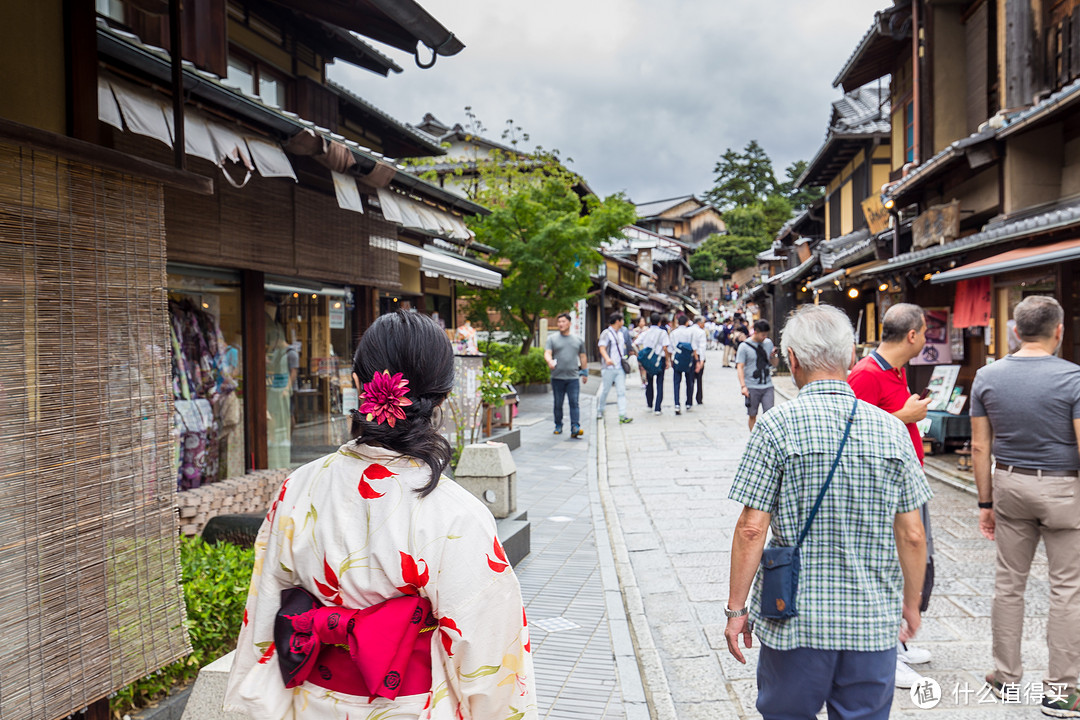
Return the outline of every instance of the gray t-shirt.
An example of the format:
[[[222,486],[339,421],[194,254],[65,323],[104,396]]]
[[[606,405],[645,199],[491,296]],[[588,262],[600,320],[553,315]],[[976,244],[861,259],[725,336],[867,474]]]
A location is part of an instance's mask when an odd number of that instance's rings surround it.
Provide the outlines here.
[[[753,377],[757,367],[757,353],[755,349],[758,344],[752,341],[748,340],[740,344],[736,356],[736,364],[745,363],[744,372],[745,383],[748,388],[766,388],[772,386],[771,371],[772,367],[770,362],[766,370],[764,383]],[[774,346],[773,342],[769,338],[765,338],[761,344],[767,356],[771,356]]]
[[[570,334],[565,336],[558,332],[549,335],[544,349],[551,351],[556,364],[555,368],[551,372],[551,378],[564,380],[577,378],[580,365],[579,355],[585,352],[585,343],[578,335]]]
[[[1080,470],[1080,459],[1072,421],[1080,417],[1080,366],[1055,356],[1021,357],[1010,355],[978,370],[972,388],[970,413],[972,417],[988,417],[994,434],[992,450],[998,464],[1045,470]]]

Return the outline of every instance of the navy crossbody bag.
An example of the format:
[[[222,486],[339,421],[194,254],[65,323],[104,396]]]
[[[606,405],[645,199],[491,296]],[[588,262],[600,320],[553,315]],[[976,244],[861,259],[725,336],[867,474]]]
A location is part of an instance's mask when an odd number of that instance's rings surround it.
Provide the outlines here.
[[[857,398],[848,417],[844,434],[826,480],[822,487],[806,522],[794,546],[768,548],[763,551],[761,562],[761,573],[762,579],[760,617],[772,619],[786,619],[797,615],[795,597],[797,592],[800,563],[800,548],[818,511],[837,468],[844,447],[847,441],[858,403]]]

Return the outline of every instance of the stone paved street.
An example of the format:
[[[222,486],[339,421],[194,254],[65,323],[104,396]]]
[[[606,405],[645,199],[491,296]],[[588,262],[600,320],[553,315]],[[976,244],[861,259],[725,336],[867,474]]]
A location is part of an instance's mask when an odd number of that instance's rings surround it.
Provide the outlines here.
[[[748,652],[748,665],[740,665],[729,656],[723,636],[725,621],[722,610],[727,597],[731,535],[740,507],[725,498],[749,432],[734,369],[720,367],[720,352],[710,352],[705,379],[704,405],[690,413],[675,417],[671,397],[666,398],[662,417],[646,411],[643,392],[636,382],[629,392],[634,424],[619,425],[611,397],[600,448],[600,491],[625,605],[653,717],[689,720],[761,717],[754,711],[756,648]],[[983,675],[992,668],[989,617],[993,590],[994,546],[977,534],[975,496],[934,480],[930,483],[936,495],[930,507],[935,529],[937,576],[935,592],[916,644],[934,652],[932,662],[917,669],[940,683],[943,699],[933,711],[916,709],[907,691],[897,690],[892,717],[923,718],[928,712],[944,718],[1039,718],[1038,700],[1029,705],[979,702]],[[1026,684],[1041,681],[1047,664],[1045,634],[1048,593],[1045,555],[1040,545],[1029,586],[1025,632]],[[778,387],[795,391],[788,380],[778,378]]]
[[[581,398],[583,426],[589,430],[582,439],[570,439],[568,432],[560,436],[552,435],[551,394],[522,396],[515,427],[521,429],[523,445],[512,453],[518,469],[518,509],[527,509],[531,526],[531,552],[514,568],[520,580],[530,628],[541,717],[551,720],[634,720],[648,717],[617,589],[612,561],[601,562],[601,553],[610,549],[597,547],[596,539],[607,540],[602,523],[598,534],[593,520],[603,523],[595,490],[596,480],[596,445],[593,430],[595,379],[591,378]],[[629,679],[620,686],[612,634],[622,639]],[[613,606],[618,616],[611,620],[606,609],[614,592]],[[605,593],[604,567],[609,568],[609,592]]]

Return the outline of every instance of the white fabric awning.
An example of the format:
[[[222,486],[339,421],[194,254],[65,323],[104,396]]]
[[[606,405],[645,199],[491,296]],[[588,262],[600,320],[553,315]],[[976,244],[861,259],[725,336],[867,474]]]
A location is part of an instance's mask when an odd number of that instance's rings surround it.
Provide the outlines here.
[[[418,202],[385,188],[377,188],[380,207],[384,217],[388,220],[408,228],[439,236],[467,240],[472,239],[472,234],[461,219],[440,209]]]
[[[225,159],[241,165],[249,172],[256,170],[264,177],[289,177],[296,181],[296,175],[287,156],[279,145],[266,138],[244,133],[233,127],[213,120],[194,108],[184,108],[185,154],[204,159],[224,168]],[[154,138],[171,147],[173,143],[173,118],[171,106],[158,93],[99,73],[98,81],[99,119],[117,128]],[[226,172],[226,177],[233,185],[237,184]]]
[[[361,199],[355,178],[353,176],[335,171],[331,171],[338,205],[343,209],[363,214],[363,208]]]
[[[502,277],[499,273],[447,255],[430,251],[399,240],[397,244],[398,253],[418,257],[420,261],[420,269],[429,277],[444,277],[480,287],[491,288],[501,287]]]

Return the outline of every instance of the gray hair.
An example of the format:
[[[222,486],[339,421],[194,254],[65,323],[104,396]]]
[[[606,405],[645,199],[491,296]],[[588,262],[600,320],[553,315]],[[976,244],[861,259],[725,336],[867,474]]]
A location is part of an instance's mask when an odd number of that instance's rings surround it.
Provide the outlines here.
[[[909,303],[900,303],[890,307],[885,313],[882,320],[882,328],[881,341],[885,343],[896,342],[905,339],[909,331],[919,331],[925,321],[924,311],[920,306]]]
[[[1016,334],[1023,341],[1033,341],[1053,337],[1055,333],[1057,326],[1063,322],[1064,315],[1062,307],[1056,299],[1050,296],[1037,295],[1026,297],[1016,306],[1013,312],[1016,325]]]
[[[854,332],[850,319],[838,308],[825,304],[815,305],[807,304],[799,307],[789,316],[781,334],[781,348],[785,355],[790,351],[794,352],[800,364],[809,372],[829,371],[846,373],[851,363],[854,340]]]

